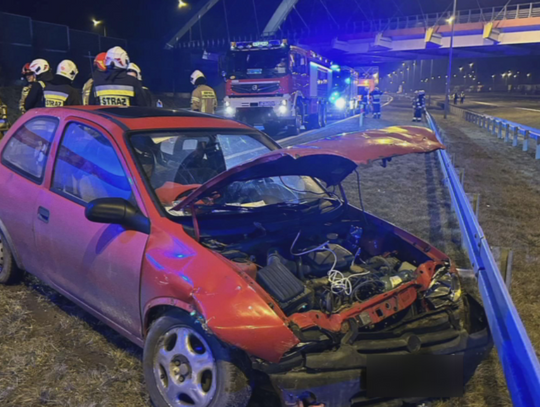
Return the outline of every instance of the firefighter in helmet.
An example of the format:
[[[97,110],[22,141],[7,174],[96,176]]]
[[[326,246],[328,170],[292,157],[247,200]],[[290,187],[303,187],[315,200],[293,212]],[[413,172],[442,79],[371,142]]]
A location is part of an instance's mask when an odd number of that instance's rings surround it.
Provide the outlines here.
[[[35,84],[32,84],[24,103],[24,109],[27,111],[33,108],[44,106],[44,89],[47,83],[53,79],[53,75],[50,69],[49,63],[43,59],[36,59],[30,63],[29,69],[33,72],[36,78]]]
[[[120,107],[137,106],[147,106],[147,102],[140,81],[133,77],[127,74],[127,70],[130,63],[129,57],[126,51],[120,47],[116,46],[107,51],[105,60],[106,72],[95,71],[89,99],[89,105],[116,106]]]
[[[205,113],[214,114],[217,107],[217,99],[214,90],[205,83],[207,83],[206,78],[202,72],[196,69],[191,75],[190,80],[195,87],[194,91],[192,92],[191,103],[191,108],[193,111],[197,111]]]
[[[89,103],[90,94],[93,82],[93,76],[86,81],[83,87],[82,92],[82,97],[83,105],[88,105]],[[97,55],[94,60],[94,67],[97,71],[102,72],[106,72],[106,67],[105,63],[106,53],[102,52]]]
[[[144,95],[146,100],[147,106],[156,106],[153,102],[153,96],[150,90],[142,84],[142,74],[141,70],[138,65],[134,63],[130,63],[127,71],[128,75],[135,77],[141,82],[142,87]]]
[[[44,91],[45,107],[57,107],[78,105],[82,104],[80,93],[73,86],[73,82],[78,73],[78,69],[74,62],[70,60],[64,60],[59,63],[53,80],[45,84],[43,91]]]
[[[370,97],[373,110],[373,118],[381,119],[381,97],[382,93],[377,86],[376,86],[372,92],[371,90]]]
[[[22,115],[26,112],[25,106],[25,102],[28,95],[32,86],[36,84],[36,76],[32,70],[30,70],[30,63],[28,63],[23,66],[21,74],[21,80],[25,81],[25,85],[22,90],[20,99],[19,104],[19,110]]]

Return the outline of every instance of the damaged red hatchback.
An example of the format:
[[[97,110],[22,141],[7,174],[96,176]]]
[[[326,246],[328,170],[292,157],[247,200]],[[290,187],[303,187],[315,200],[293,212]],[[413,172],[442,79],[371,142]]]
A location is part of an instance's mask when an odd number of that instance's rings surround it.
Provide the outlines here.
[[[142,363],[149,392],[156,406],[245,407],[249,402],[255,377],[269,382],[283,405],[297,405],[307,395],[304,405],[323,403],[328,407],[373,405],[387,400],[384,395],[369,394],[370,356],[463,355],[462,382],[467,381],[492,345],[481,305],[461,288],[459,277],[447,256],[420,239],[349,204],[341,181],[357,170],[358,165],[409,153],[426,153],[442,148],[431,131],[416,127],[399,127],[335,136],[284,150],[262,133],[240,123],[191,112],[158,109],[89,107],[34,109],[20,119],[0,144],[0,283],[13,282],[26,269],[145,349]],[[426,394],[397,394],[392,402],[413,401]]]

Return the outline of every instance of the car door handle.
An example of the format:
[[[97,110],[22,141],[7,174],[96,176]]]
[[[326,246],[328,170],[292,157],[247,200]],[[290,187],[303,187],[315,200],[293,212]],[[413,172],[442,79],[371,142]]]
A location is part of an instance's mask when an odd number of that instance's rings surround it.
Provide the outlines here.
[[[49,210],[40,206],[38,209],[38,219],[44,222],[44,223],[48,223],[50,214]]]

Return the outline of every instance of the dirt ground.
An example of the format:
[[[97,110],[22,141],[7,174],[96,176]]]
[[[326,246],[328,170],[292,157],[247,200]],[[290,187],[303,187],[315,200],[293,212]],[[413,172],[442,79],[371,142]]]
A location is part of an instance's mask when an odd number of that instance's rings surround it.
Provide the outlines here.
[[[81,407],[122,406],[141,407],[150,405],[142,378],[141,350],[69,301],[33,278],[28,278],[23,285],[0,287],[0,406],[16,407],[53,406]],[[441,181],[442,177],[435,154],[396,158],[385,168],[375,164],[361,169],[363,198],[367,210],[392,222],[429,241],[450,255],[459,267],[468,267],[466,254],[461,249],[459,227],[451,209],[449,196]],[[484,141],[477,128],[455,122],[450,135],[451,151],[458,155],[458,162],[467,167],[466,187],[470,191],[477,191],[481,182],[489,178],[483,185],[493,186],[493,191],[481,191],[484,206],[480,219],[492,244],[523,242],[523,248],[528,247],[530,256],[537,256],[539,232],[533,233],[533,220],[538,218],[540,208],[532,199],[538,192],[538,184],[533,187],[536,168],[524,164],[522,170],[531,171],[528,176],[517,172],[518,162],[504,157],[508,151],[501,148],[502,153],[489,149],[491,144]],[[489,358],[480,366],[462,398],[436,402],[437,407],[458,406],[483,407],[511,406],[496,355],[493,351]],[[517,260],[513,292],[528,329],[539,334],[534,317],[540,278],[533,275],[534,257],[526,257],[522,268]],[[367,119],[364,127],[373,128],[396,124],[410,124],[410,107],[395,105],[384,110],[382,120]],[[355,118],[337,125],[290,140],[285,144],[295,144],[339,132],[356,130],[359,126]],[[351,202],[358,204],[356,179],[348,179],[346,185]],[[249,407],[273,407],[274,403],[254,399]],[[460,127],[466,128],[470,138],[461,133]],[[536,345],[540,339],[533,334],[533,341]],[[480,171],[495,167],[496,171]],[[536,249],[531,248],[536,241]]]

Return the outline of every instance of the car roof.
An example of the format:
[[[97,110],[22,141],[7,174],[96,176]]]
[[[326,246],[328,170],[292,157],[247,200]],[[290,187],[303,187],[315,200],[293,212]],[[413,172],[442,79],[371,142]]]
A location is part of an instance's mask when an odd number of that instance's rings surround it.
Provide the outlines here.
[[[36,115],[50,115],[59,117],[76,116],[94,121],[106,128],[111,124],[121,127],[125,131],[134,131],[172,129],[176,128],[189,129],[210,129],[214,128],[238,130],[253,130],[252,128],[244,124],[218,116],[196,112],[185,109],[169,109],[145,107],[119,107],[97,106],[74,106],[70,107],[32,109]]]

